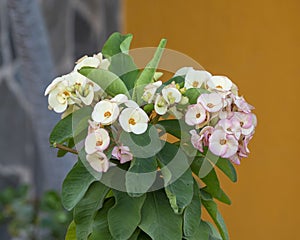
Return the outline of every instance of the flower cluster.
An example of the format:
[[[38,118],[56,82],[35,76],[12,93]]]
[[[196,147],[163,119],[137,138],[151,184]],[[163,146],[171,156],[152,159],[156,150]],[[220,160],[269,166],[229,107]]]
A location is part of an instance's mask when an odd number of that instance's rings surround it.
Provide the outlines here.
[[[110,96],[96,84],[78,72],[83,67],[99,68],[108,71],[109,61],[102,58],[102,53],[90,57],[85,57],[79,60],[72,73],[55,79],[46,90],[45,95],[49,95],[49,107],[59,113],[64,112],[64,116],[86,105],[90,105],[94,108],[89,121],[88,135],[85,140],[86,159],[97,172],[106,172],[113,163],[108,159],[110,155],[122,164],[131,161],[134,157],[126,143],[121,143],[118,137],[122,131],[135,134],[142,134],[146,132],[151,117],[155,116],[158,120],[162,117],[167,118],[170,114],[179,119],[183,119],[185,123],[193,128],[190,132],[191,136],[190,143],[202,153],[206,146],[212,153],[223,158],[227,158],[236,164],[240,164],[240,159],[249,156],[248,144],[254,133],[256,125],[256,116],[251,112],[254,108],[239,96],[236,85],[228,78],[224,76],[214,76],[205,70],[195,70],[191,67],[179,69],[173,78],[180,77],[181,81],[164,83],[159,80],[161,73],[156,73],[151,82],[145,86],[142,98],[143,102],[142,107],[122,93],[114,96]],[[196,102],[192,102],[189,93],[193,89],[198,90],[193,95],[197,93]],[[153,106],[151,110],[146,112],[143,108],[147,105]]]
[[[239,97],[236,85],[233,84],[231,80],[224,76],[213,76],[209,73],[205,71],[198,71],[193,69],[189,69],[185,78],[185,88],[192,88],[195,86],[205,89],[209,93],[204,93],[199,96],[196,103],[189,106],[185,116],[185,123],[196,128],[190,131],[192,145],[202,153],[204,150],[204,146],[208,147],[211,152],[218,156],[229,159],[236,164],[240,164],[240,158],[247,157],[249,153],[248,144],[253,135],[257,123],[255,115],[250,111],[254,109],[243,97]]]
[[[236,164],[240,164],[240,158],[247,157],[249,153],[248,144],[253,135],[256,124],[256,116],[250,111],[254,109],[243,97],[238,96],[237,86],[228,78],[224,76],[212,76],[212,74],[203,70],[195,70],[192,68],[181,68],[174,76],[184,76],[184,83],[182,88],[174,82],[163,87],[160,93],[155,92],[163,85],[161,81],[155,82],[150,84],[145,87],[143,98],[147,103],[154,102],[154,109],[157,114],[162,115],[166,114],[170,110],[175,116],[184,116],[186,124],[195,128],[190,131],[191,137],[191,142],[195,148],[201,152],[204,152],[204,147],[208,147],[211,152],[218,156],[229,159]],[[200,94],[195,104],[189,104],[187,110],[178,108],[177,105],[186,105],[188,102],[186,92],[192,88],[205,91],[205,93]]]
[[[87,137],[85,141],[85,150],[87,154],[87,160],[96,171],[102,172],[106,172],[111,165],[105,153],[103,153],[111,147],[113,148],[111,153],[114,158],[120,161],[121,164],[132,160],[133,156],[128,146],[125,146],[121,143],[119,143],[118,137],[113,138],[113,142],[110,147],[111,139],[109,135],[115,133],[116,137],[122,131],[131,132],[135,134],[142,134],[147,130],[149,118],[145,111],[138,106],[136,102],[129,100],[127,96],[123,94],[119,94],[110,99],[104,99],[98,102],[95,106],[91,116],[92,120],[88,123],[90,124]]]
[[[64,117],[69,114],[78,109],[84,105],[90,105],[94,99],[97,99],[98,95],[101,91],[98,85],[95,84],[90,80],[79,73],[78,72],[81,68],[86,67],[91,67],[95,68],[108,69],[110,63],[107,59],[103,59],[103,57],[101,53],[97,54],[92,57],[85,56],[77,61],[74,70],[70,73],[54,79],[52,83],[46,88],[45,92],[45,96],[49,94],[48,101],[49,105],[49,109],[59,113],[65,112],[63,116]]]

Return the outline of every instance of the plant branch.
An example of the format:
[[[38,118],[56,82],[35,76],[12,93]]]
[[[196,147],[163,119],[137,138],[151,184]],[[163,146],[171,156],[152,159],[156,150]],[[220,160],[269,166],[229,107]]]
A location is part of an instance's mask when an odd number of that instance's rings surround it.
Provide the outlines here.
[[[78,155],[78,151],[74,149],[68,147],[64,145],[56,143],[54,143],[53,146],[54,147],[68,152]]]

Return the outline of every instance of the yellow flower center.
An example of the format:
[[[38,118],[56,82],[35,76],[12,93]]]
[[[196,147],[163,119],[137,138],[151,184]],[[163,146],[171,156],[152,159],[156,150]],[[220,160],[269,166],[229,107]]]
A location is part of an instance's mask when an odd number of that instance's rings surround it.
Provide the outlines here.
[[[66,96],[64,97],[69,97],[70,95],[71,94],[67,91],[65,91],[62,93]]]
[[[135,125],[136,123],[134,118],[130,118],[128,121],[129,124],[131,125]]]
[[[103,142],[102,140],[98,140],[96,143],[96,146],[100,146],[104,143]]]
[[[194,88],[197,88],[199,84],[197,81],[194,81],[192,85]]]
[[[108,118],[109,117],[112,115],[111,112],[107,111],[104,113],[104,117]]]
[[[227,139],[221,139],[220,142],[221,145],[225,145],[227,141],[225,140]]]
[[[215,104],[209,103],[208,102],[207,107],[212,108],[216,105],[213,105]]]
[[[196,118],[200,118],[201,114],[199,113],[197,113],[196,116]]]
[[[217,85],[216,88],[220,89],[224,89],[223,88],[221,85]]]

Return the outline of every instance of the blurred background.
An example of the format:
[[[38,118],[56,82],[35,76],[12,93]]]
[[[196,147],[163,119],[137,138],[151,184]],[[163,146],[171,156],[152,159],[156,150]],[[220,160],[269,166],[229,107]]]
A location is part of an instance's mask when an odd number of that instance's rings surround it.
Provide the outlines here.
[[[226,75],[237,84],[248,102],[255,106],[259,125],[250,146],[251,153],[249,158],[244,160],[238,168],[239,179],[237,184],[233,184],[221,175],[223,187],[233,201],[231,206],[221,205],[221,210],[229,229],[232,240],[270,239],[274,240],[291,239],[298,239],[297,228],[300,222],[300,185],[299,176],[300,158],[297,151],[300,140],[299,121],[300,57],[300,2],[296,0],[255,0],[251,1],[223,0],[190,0],[186,1],[172,0],[88,0],[84,1],[74,0],[59,1],[55,0],[0,0],[0,152],[0,194],[10,209],[28,209],[33,213],[32,206],[41,206],[46,217],[44,221],[52,222],[53,227],[49,230],[42,229],[38,234],[51,236],[55,239],[64,239],[53,232],[55,222],[68,223],[68,216],[59,205],[59,191],[62,180],[74,161],[73,155],[60,159],[56,159],[54,149],[50,149],[47,140],[49,132],[58,119],[55,114],[47,110],[47,99],[42,95],[46,86],[55,76],[71,71],[75,60],[85,54],[91,54],[100,50],[105,39],[114,31],[134,34],[133,47],[143,47],[156,46],[162,37],[169,39],[167,48],[187,54],[198,62],[207,70],[213,73]],[[0,228],[0,240],[9,239],[7,227]],[[27,202],[25,193],[35,197],[34,204]],[[17,227],[12,226],[8,232],[12,233]],[[28,185],[28,190],[18,186]],[[7,186],[12,186],[14,190],[7,190]],[[19,200],[10,206],[13,199]],[[57,191],[46,192],[52,188]],[[54,217],[48,212],[55,212]]]

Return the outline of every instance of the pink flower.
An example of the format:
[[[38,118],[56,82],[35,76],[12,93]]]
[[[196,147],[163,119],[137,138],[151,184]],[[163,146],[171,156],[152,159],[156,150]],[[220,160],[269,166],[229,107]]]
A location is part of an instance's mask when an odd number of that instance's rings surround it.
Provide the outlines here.
[[[201,152],[203,152],[203,141],[202,143],[203,135],[202,137],[198,134],[196,130],[191,130],[190,133],[192,135],[191,138],[191,142],[195,149],[197,149]]]
[[[206,111],[201,104],[194,104],[189,106],[185,116],[185,122],[189,125],[191,126],[200,124],[205,121],[206,117]]]
[[[232,162],[237,165],[240,165],[240,159],[238,155],[236,154],[235,154],[229,158],[231,162]]]
[[[251,110],[255,109],[254,108],[253,106],[247,103],[243,97],[235,96],[233,94],[234,99],[234,103],[240,111],[244,112],[245,113],[251,113]]]
[[[232,107],[232,102],[233,102],[232,98],[228,98],[227,96],[224,100],[224,104],[225,106],[219,113],[219,118],[222,119],[226,119],[226,118],[228,119],[232,117],[233,116]]]
[[[239,137],[240,139],[241,133],[241,128],[239,120],[238,120],[234,117],[230,119],[222,119],[219,121],[217,126],[221,128],[228,134],[234,135],[238,141]]]
[[[89,121],[88,134],[89,134],[93,133],[97,130],[101,128],[101,124],[98,123],[94,121],[89,120],[88,123]]]
[[[250,152],[249,148],[248,150],[248,145],[253,136],[253,134],[247,136],[245,136],[241,142],[240,142],[238,154],[241,157],[248,157],[248,155]]]
[[[214,130],[214,128],[210,126],[206,126],[201,130],[199,134],[198,134],[196,130],[191,130],[190,133],[192,135],[191,138],[192,145],[201,152],[203,152],[203,146],[208,146],[209,144],[209,138],[213,132]]]
[[[133,159],[133,155],[130,151],[129,147],[127,146],[116,146],[113,148],[112,155],[113,156],[120,161],[121,165],[122,164],[126,162],[131,161]]]
[[[238,148],[238,142],[233,135],[226,134],[225,130],[217,129],[212,134],[209,139],[209,148],[211,152],[218,156],[220,156],[224,158],[229,158],[235,154],[237,152]]]
[[[214,128],[210,126],[208,126],[204,127],[200,132],[200,136],[203,138],[203,142],[204,146],[208,146],[209,144],[209,139],[215,129]]]
[[[197,102],[202,104],[203,107],[209,112],[216,112],[220,111],[223,107],[223,100],[221,95],[217,93],[211,93],[209,94],[201,94],[198,99]]]
[[[235,112],[234,115],[235,118],[239,121],[241,128],[242,134],[244,135],[248,135],[252,133],[253,132],[256,125],[256,118],[254,114],[250,113]]]

